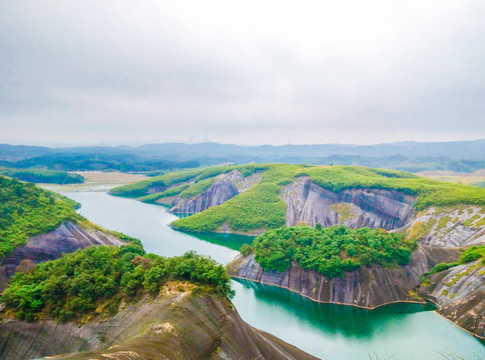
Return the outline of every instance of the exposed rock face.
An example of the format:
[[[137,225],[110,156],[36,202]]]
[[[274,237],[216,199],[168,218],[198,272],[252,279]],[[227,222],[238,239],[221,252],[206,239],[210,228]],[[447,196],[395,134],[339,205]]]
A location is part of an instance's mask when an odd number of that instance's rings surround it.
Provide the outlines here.
[[[421,227],[423,236],[419,242],[428,245],[446,247],[460,247],[483,244],[485,243],[485,212],[485,208],[471,205],[459,205],[442,208],[431,207],[419,213],[409,226],[411,230]]]
[[[433,275],[429,277],[430,285],[419,289],[419,295],[429,298],[436,302],[441,308],[437,311],[441,314],[476,336],[485,338],[485,267],[478,261],[461,265]]]
[[[410,263],[405,266],[399,266],[395,268],[385,268],[378,266],[362,267],[358,270],[344,273],[343,277],[330,279],[313,271],[306,271],[296,264],[292,264],[290,269],[281,273],[276,271],[264,271],[260,265],[254,260],[254,254],[245,258],[240,256],[228,266],[228,273],[232,276],[259,282],[266,284],[280,286],[299,293],[315,301],[336,303],[352,305],[368,308],[373,308],[394,302],[405,301],[416,301],[416,297],[410,296],[409,291],[414,289],[421,283],[420,278],[428,269],[440,262],[456,260],[459,255],[457,250],[453,249],[435,248],[422,246],[412,254]]]
[[[300,177],[284,188],[282,192],[282,197],[288,207],[286,217],[286,225],[293,226],[303,221],[312,227],[318,223],[325,227],[340,224],[345,225],[350,228],[368,227],[373,228],[382,228],[388,230],[399,228],[405,225],[413,215],[413,208],[415,197],[402,192],[377,189],[347,189],[340,192],[334,192],[321,187],[312,182],[309,177]]]
[[[169,197],[171,198],[160,199],[159,203],[173,206],[169,211],[173,213],[198,213],[211,207],[219,205],[229,200],[239,194],[247,190],[257,183],[261,179],[262,173],[258,172],[246,177],[242,176],[241,172],[237,170],[234,170],[229,173],[218,175],[214,183],[204,192],[192,198],[184,199],[179,196]]]
[[[181,201],[179,204],[170,209],[170,212],[175,213],[197,213],[214,206],[219,205],[239,194],[238,190],[232,182],[228,180],[223,180],[217,179],[208,189],[198,196]]]
[[[268,333],[253,328],[243,321],[227,299],[217,295],[211,295],[203,291],[195,296],[188,293],[173,292],[159,296],[154,301],[146,298],[122,310],[113,318],[106,320],[95,320],[81,326],[73,323],[56,324],[51,320],[29,323],[22,321],[5,320],[0,325],[0,358],[13,360],[28,359],[82,351],[82,353],[60,356],[59,359],[119,359],[189,359],[193,360],[204,359],[317,359],[310,355]]]
[[[12,253],[0,260],[0,290],[4,289],[8,282],[8,278],[12,276],[15,272],[22,260],[29,260],[34,263],[56,259],[62,256],[62,254],[73,252],[78,249],[85,248],[94,245],[109,245],[120,246],[125,243],[114,236],[98,230],[90,229],[85,229],[71,222],[67,222],[62,224],[56,229],[48,233],[40,235],[30,238],[25,246],[15,248]]]

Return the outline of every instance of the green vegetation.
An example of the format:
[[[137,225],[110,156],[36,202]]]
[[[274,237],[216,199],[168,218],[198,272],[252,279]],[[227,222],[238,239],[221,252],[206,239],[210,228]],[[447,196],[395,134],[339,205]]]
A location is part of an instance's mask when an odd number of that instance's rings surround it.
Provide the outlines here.
[[[237,169],[247,176],[257,171],[264,171],[260,182],[247,191],[220,205],[189,217],[177,220],[172,224],[176,228],[195,232],[216,231],[227,225],[235,232],[249,232],[256,229],[273,229],[285,224],[286,205],[280,197],[282,187],[289,184],[296,178],[302,176],[309,176],[313,182],[327,189],[338,192],[347,189],[364,188],[393,190],[416,196],[415,210],[423,210],[431,206],[449,206],[459,204],[468,204],[485,205],[485,189],[465,185],[442,182],[420,177],[410,173],[392,170],[367,168],[355,166],[316,166],[281,164],[243,165],[220,166],[197,170],[167,174],[148,180],[113,189],[111,193],[116,195],[141,198],[141,200],[153,202],[163,196],[169,196],[164,193],[171,186],[191,183],[183,191],[187,197],[195,196],[206,189],[215,176]],[[342,221],[352,217],[351,209],[342,208],[339,212]],[[162,196],[150,195],[147,199],[148,189],[158,188]],[[422,224],[422,231],[428,230],[429,224]],[[419,229],[415,229],[417,234]]]
[[[483,263],[484,261],[485,263],[485,245],[481,245],[483,246],[472,246],[468,248],[463,252],[458,260],[459,264],[469,263],[469,262],[477,260],[481,258]]]
[[[461,255],[457,262],[446,263],[444,262],[439,263],[425,273],[423,275],[422,280],[424,280],[424,277],[443,271],[447,270],[453,267],[471,262],[476,260],[481,259],[481,264],[485,266],[485,245],[480,246],[472,246],[466,249]]]
[[[18,179],[19,180],[37,183],[45,183],[66,184],[83,183],[84,179],[81,175],[73,173],[68,173],[64,171],[51,170],[35,169],[22,169],[0,168],[0,174]]]
[[[216,231],[225,223],[229,224],[232,229],[239,232],[246,233],[254,229],[272,229],[280,227],[285,224],[286,205],[280,197],[280,187],[276,182],[295,176],[294,171],[302,167],[295,165],[279,165],[271,168],[265,171],[260,182],[248,190],[220,205],[208,209],[200,213],[184,218],[179,219],[173,222],[172,226],[177,229],[182,229],[187,231],[204,232]]]
[[[237,170],[241,171],[242,175],[246,177],[257,171],[267,170],[268,165],[252,164],[246,165],[216,166],[203,169],[199,169],[187,171],[170,173],[154,177],[150,179],[112,189],[110,192],[113,195],[138,198],[148,195],[148,190],[151,188],[160,188],[159,194],[162,193],[172,186],[179,183],[188,182],[198,183],[208,179],[212,179],[218,175],[229,172],[233,170]],[[202,186],[194,188],[194,194],[199,195],[195,191],[196,189],[204,191]],[[209,184],[207,182],[203,184]]]
[[[189,198],[194,197],[202,193],[206,190],[215,182],[215,178],[208,178],[210,179],[201,180],[193,184],[185,190],[180,193],[181,198]]]
[[[24,183],[17,180],[0,176],[0,258],[4,257],[16,247],[25,245],[29,236],[33,236],[54,230],[62,223],[68,220],[82,219],[75,211],[74,207],[77,203],[71,200],[67,201],[61,196],[37,187],[31,183]]]
[[[8,287],[3,293],[1,300],[6,303],[8,313],[22,319],[30,321],[35,319],[54,318],[59,321],[74,320],[82,320],[83,316],[95,314],[101,312],[116,313],[122,300],[129,301],[138,299],[144,293],[156,295],[164,283],[171,280],[181,280],[210,286],[216,292],[231,296],[233,292],[230,287],[230,280],[222,265],[217,265],[212,259],[189,252],[180,257],[166,258],[153,254],[146,254],[141,246],[131,245],[119,247],[95,246],[66,255],[56,260],[38,264],[35,269],[27,273],[19,272],[11,280]]]
[[[481,182],[479,182],[472,185],[474,186],[484,188],[485,188],[485,181]]]
[[[139,198],[140,201],[150,203],[155,203],[158,199],[168,197],[175,196],[179,194],[190,186],[190,184],[186,183],[185,183],[178,186],[172,187],[168,189],[161,193],[156,193],[144,196]]]
[[[110,194],[119,196],[132,197],[136,198],[148,195],[148,189],[158,187],[162,189],[159,193],[165,191],[169,186],[186,181],[191,180],[201,172],[201,170],[190,170],[192,171],[187,171],[170,173],[154,177],[150,179],[142,181],[127,185],[121,186],[110,190]]]
[[[289,269],[292,262],[299,264],[304,270],[313,270],[330,278],[343,275],[345,271],[351,271],[365,265],[377,264],[382,266],[403,265],[409,263],[411,253],[416,247],[416,243],[412,241],[404,241],[404,234],[389,233],[381,229],[375,229],[363,228],[352,230],[344,226],[336,226],[325,228],[313,228],[305,226],[298,226],[294,227],[283,227],[279,229],[269,231],[257,237],[253,243],[255,259],[265,270],[276,270],[281,272]]]

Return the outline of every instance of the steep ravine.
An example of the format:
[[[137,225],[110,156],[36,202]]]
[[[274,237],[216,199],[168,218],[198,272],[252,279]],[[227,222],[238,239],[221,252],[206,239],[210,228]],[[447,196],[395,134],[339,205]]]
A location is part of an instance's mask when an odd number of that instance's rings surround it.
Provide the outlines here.
[[[273,271],[265,271],[255,260],[253,254],[247,257],[239,256],[228,266],[228,272],[231,276],[277,286],[296,292],[317,302],[333,303],[351,305],[372,309],[376,307],[395,302],[406,301],[411,301],[415,302],[419,300],[409,292],[417,287],[421,283],[420,278],[428,269],[440,262],[457,260],[458,256],[458,250],[421,246],[418,250],[412,253],[410,263],[405,266],[398,266],[394,268],[385,268],[378,266],[362,267],[358,270],[344,273],[342,278],[337,277],[330,279],[313,271],[305,271],[298,265],[293,263],[289,269],[283,272]]]
[[[317,359],[310,355],[268,333],[253,328],[243,321],[227,298],[210,293],[203,289],[196,289],[185,283],[170,283],[163,288],[160,296],[155,299],[145,297],[134,304],[124,306],[115,317],[94,319],[86,324],[65,323],[57,324],[51,320],[39,321],[31,323],[16,320],[4,321],[0,326],[0,358],[14,360],[27,359],[64,354],[57,359],[125,360],[172,359],[292,359]]]
[[[71,252],[94,245],[107,245],[120,246],[126,243],[113,235],[93,228],[83,227],[73,222],[67,222],[62,224],[53,231],[30,238],[25,246],[17,247],[8,255],[0,260],[0,292],[6,287],[8,280],[15,272],[22,261],[26,261],[32,264],[59,258],[62,254]]]

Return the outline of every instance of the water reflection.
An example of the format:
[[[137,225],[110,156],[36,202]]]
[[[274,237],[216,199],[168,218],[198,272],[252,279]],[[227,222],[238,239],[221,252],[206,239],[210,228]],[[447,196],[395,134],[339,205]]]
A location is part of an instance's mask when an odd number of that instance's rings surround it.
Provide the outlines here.
[[[431,311],[437,308],[431,304],[421,305],[423,304],[401,303],[392,304],[372,310],[363,309],[352,306],[348,306],[333,304],[317,303],[288,290],[277,287],[265,285],[250,281],[238,279],[233,279],[246,288],[252,289],[257,300],[265,303],[272,304],[277,303],[294,316],[303,321],[318,327],[327,334],[342,334],[347,337],[370,338],[378,331],[382,324],[399,322],[401,318],[406,318],[403,315],[424,311]]]
[[[251,244],[255,237],[235,234],[229,234],[207,233],[189,233],[178,230],[179,232],[196,237],[200,240],[208,242],[212,244],[223,246],[230,249],[238,251],[243,244]]]

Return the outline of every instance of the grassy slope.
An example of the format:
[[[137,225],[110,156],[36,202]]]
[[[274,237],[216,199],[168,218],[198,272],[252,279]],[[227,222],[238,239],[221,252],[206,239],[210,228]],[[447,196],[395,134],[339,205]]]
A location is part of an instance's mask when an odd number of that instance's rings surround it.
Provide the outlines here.
[[[84,228],[97,229],[127,242],[140,245],[140,241],[118,232],[105,229],[89,221],[74,211],[81,206],[77,202],[62,195],[38,187],[31,183],[27,183],[5,177],[0,176],[0,259],[10,253],[14,248],[25,245],[29,237],[49,232],[55,229],[64,222],[69,221],[73,222]]]
[[[51,231],[67,220],[78,220],[82,219],[74,210],[76,203],[72,201],[66,201],[64,197],[45,190],[41,189],[30,183],[24,183],[17,180],[0,176],[0,258],[6,255],[16,247],[21,246],[26,244],[28,237]]]
[[[170,187],[187,182],[191,182],[196,184],[204,180],[213,178],[221,174],[229,172],[236,169],[241,171],[244,176],[248,176],[259,170],[264,170],[269,167],[266,165],[254,165],[250,164],[248,165],[217,166],[201,169],[170,173],[154,177],[150,179],[115,188],[109,192],[113,195],[137,198],[143,197],[149,195],[148,189],[155,187],[159,187],[163,189],[161,192],[162,193]],[[205,190],[203,185],[198,188],[199,193]],[[190,195],[196,194],[195,188],[194,190],[190,190]],[[177,195],[173,193],[165,196]]]
[[[217,175],[235,169],[240,169],[246,175],[256,170],[265,170],[261,181],[252,188],[221,205],[209,209],[189,217],[177,220],[173,223],[172,227],[197,232],[217,231],[226,222],[234,231],[245,232],[261,228],[272,229],[284,225],[285,221],[286,206],[279,195],[283,186],[292,182],[295,177],[308,176],[317,184],[325,188],[335,191],[353,188],[365,188],[384,189],[400,191],[418,196],[414,208],[421,210],[433,205],[440,206],[462,203],[469,204],[485,205],[485,189],[465,185],[442,182],[424,178],[405,172],[390,170],[369,168],[354,166],[314,166],[279,164],[216,167],[190,172],[182,172],[169,174],[146,181],[115,189],[111,192],[117,195],[137,197],[145,195],[148,188],[162,183],[168,186],[186,181],[197,181],[212,178]],[[164,196],[163,192],[161,195],[154,195],[148,200]],[[192,194],[200,193],[195,190]]]

